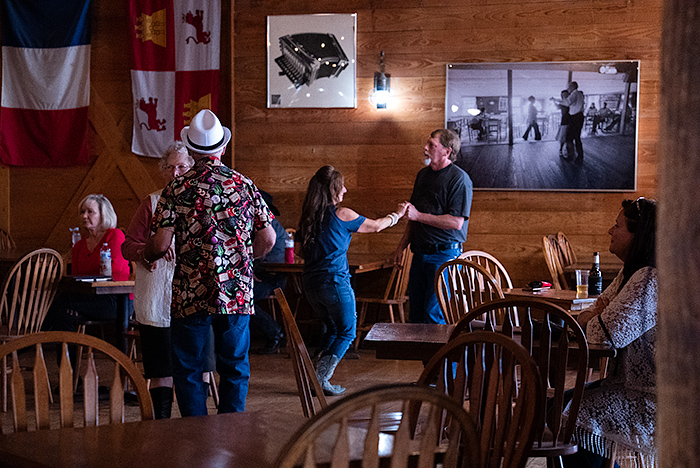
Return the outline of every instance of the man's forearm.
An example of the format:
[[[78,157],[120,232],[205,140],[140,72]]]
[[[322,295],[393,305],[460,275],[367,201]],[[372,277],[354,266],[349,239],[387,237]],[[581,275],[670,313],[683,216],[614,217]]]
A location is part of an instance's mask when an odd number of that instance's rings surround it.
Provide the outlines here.
[[[441,215],[434,215],[426,213],[420,213],[416,221],[441,229],[449,230],[453,229],[458,230],[462,228],[465,218],[447,214]]]

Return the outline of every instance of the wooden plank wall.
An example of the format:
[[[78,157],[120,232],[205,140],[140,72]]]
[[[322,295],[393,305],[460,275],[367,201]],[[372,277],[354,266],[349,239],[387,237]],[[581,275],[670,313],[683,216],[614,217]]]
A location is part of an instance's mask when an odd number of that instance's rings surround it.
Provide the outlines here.
[[[114,205],[118,218],[118,226],[126,228],[142,197],[162,186],[157,167],[157,159],[136,156],[130,151],[133,116],[130,73],[128,5],[127,1],[92,0],[91,102],[89,112],[91,163],[87,166],[68,168],[5,168],[0,173],[0,223],[2,227],[3,207],[10,207],[8,219],[12,235],[21,250],[47,246],[66,253],[70,246],[69,227],[80,225],[77,204],[87,193],[104,193]],[[230,2],[223,1],[222,14],[222,54],[221,58],[222,82],[219,114],[225,125],[230,126],[231,95],[230,90],[231,58],[231,15]],[[9,171],[9,203],[2,194],[5,188],[4,173]]]
[[[307,181],[322,164],[333,164],[346,175],[346,205],[369,217],[378,217],[392,210],[398,202],[409,197],[416,172],[420,169],[424,143],[430,131],[444,124],[445,64],[452,62],[497,62],[641,59],[638,193],[597,193],[476,191],[466,247],[491,252],[503,262],[517,285],[549,277],[541,249],[541,236],[561,230],[567,234],[581,260],[591,258],[593,251],[601,251],[603,261],[610,258],[607,230],[614,221],[622,199],[640,196],[654,197],[657,187],[661,0],[331,0],[320,3],[295,0],[237,0],[235,28],[236,167],[274,195],[286,227],[297,225]],[[358,109],[266,109],[266,15],[328,13],[357,13]],[[390,109],[374,110],[366,100],[382,49],[385,53],[386,72],[391,74],[393,101]],[[350,251],[390,254],[398,243],[404,224],[383,233],[355,235]]]
[[[430,131],[443,125],[446,62],[480,62],[642,59],[638,181],[639,195],[654,196],[657,188],[658,124],[661,0],[329,0],[321,3],[304,0],[240,0],[235,2],[235,45],[231,30],[231,2],[224,0],[222,15],[222,97],[219,115],[235,134],[235,167],[274,195],[285,226],[296,226],[308,179],[323,164],[332,163],[346,175],[347,205],[372,218],[393,210],[397,202],[409,197],[416,172],[420,169],[424,142]],[[89,191],[101,191],[113,201],[122,227],[127,225],[142,195],[160,186],[155,161],[130,154],[132,111],[126,2],[93,1],[91,140],[92,162],[86,167],[49,169],[9,168],[9,223],[12,235],[23,249],[46,245],[66,252],[69,244],[68,227],[79,225],[76,202]],[[562,230],[567,233],[580,257],[588,258],[595,249],[607,255],[608,231],[622,199],[638,194],[476,191],[467,247],[489,251],[501,259],[518,284],[548,276],[540,248],[541,235]],[[307,13],[358,13],[358,109],[266,109],[266,15]],[[366,101],[381,49],[386,53],[386,71],[392,75],[393,108],[377,111]],[[401,235],[403,224],[384,233],[356,235],[351,250],[389,255]],[[235,124],[230,118],[235,101]],[[232,96],[230,82],[235,80],[235,92]],[[231,48],[236,52],[232,67]]]

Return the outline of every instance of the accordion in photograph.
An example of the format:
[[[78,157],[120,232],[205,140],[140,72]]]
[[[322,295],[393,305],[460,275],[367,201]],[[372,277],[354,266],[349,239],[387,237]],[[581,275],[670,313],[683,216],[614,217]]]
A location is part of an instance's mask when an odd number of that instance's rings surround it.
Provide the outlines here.
[[[313,83],[317,79],[327,77],[337,77],[348,65],[348,58],[334,35],[327,33],[301,33],[279,37],[279,44],[282,55],[274,60],[282,70],[280,74],[286,75],[296,88]]]

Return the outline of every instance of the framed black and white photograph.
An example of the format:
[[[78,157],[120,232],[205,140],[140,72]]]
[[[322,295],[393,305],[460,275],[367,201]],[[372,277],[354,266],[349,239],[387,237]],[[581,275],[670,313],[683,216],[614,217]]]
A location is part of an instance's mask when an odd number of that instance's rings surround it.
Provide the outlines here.
[[[506,190],[615,191],[636,191],[639,67],[639,61],[591,61],[586,62],[491,63],[487,64],[452,63],[447,65],[445,108],[445,125],[460,135],[462,145],[456,163],[470,174],[475,189]]]
[[[355,108],[357,104],[356,95],[356,30],[357,14],[347,14],[280,15],[267,17],[267,108]]]

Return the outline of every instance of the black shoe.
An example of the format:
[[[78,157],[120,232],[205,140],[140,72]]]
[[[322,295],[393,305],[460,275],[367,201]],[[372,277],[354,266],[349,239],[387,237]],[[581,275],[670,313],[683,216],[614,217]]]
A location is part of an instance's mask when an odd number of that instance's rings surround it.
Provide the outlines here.
[[[274,339],[268,340],[266,344],[262,347],[256,350],[254,354],[265,355],[269,355],[277,353],[279,349],[286,346],[286,339],[283,333],[279,332]]]
[[[583,156],[581,156],[577,157],[574,161],[574,163],[579,164],[583,164]]]

